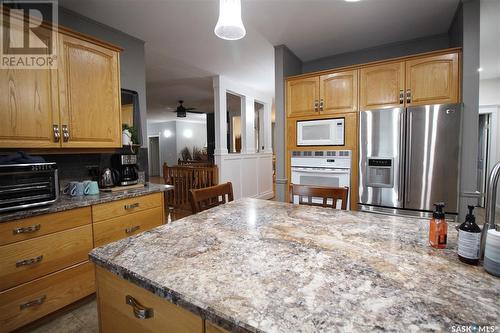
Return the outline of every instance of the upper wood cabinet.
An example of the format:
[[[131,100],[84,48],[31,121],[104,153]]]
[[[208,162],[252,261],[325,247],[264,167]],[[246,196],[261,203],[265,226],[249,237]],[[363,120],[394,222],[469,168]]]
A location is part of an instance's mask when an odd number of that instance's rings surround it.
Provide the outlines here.
[[[329,114],[351,112],[357,111],[358,107],[358,70],[350,70],[320,76],[320,101],[319,108],[321,114]]]
[[[406,106],[431,104],[452,103],[457,103],[459,100],[459,58],[458,53],[452,53],[448,54],[432,56],[427,56],[406,61]]]
[[[365,67],[360,69],[360,110],[364,110],[399,107],[404,104],[405,74],[405,61]]]
[[[66,138],[63,137],[63,147],[91,147],[100,148],[121,146],[121,114],[119,78],[118,52],[102,47],[98,45],[69,36],[63,35],[60,39],[60,51],[59,74],[61,122],[63,135],[66,128],[69,134]]]
[[[319,108],[319,77],[311,77],[309,78],[304,78],[296,80],[291,80],[287,82],[287,97],[286,95],[287,115],[290,117],[313,115],[317,115]]]
[[[55,43],[58,48],[58,69],[0,69],[0,88],[2,92],[0,96],[0,148],[58,148],[63,147],[86,148],[108,148],[121,146],[121,120],[119,62],[119,48],[73,32],[60,26]],[[8,29],[23,29],[23,20],[14,17]],[[50,38],[51,32],[42,26],[37,33],[38,39]]]
[[[55,142],[53,134],[53,125],[59,126],[58,86],[56,70],[42,69],[31,70],[27,69],[0,69],[0,76],[0,130],[0,147],[12,148],[31,147],[41,147],[45,148],[58,147],[59,143]],[[48,30],[40,28],[36,36],[42,40],[49,38],[50,34]],[[23,26],[20,21],[12,20],[10,28],[21,30]]]

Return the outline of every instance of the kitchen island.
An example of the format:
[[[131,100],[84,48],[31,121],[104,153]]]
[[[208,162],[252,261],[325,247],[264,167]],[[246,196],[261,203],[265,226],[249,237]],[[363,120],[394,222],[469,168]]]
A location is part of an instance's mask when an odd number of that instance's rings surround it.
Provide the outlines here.
[[[89,256],[97,265],[98,305],[103,333],[117,329],[184,332],[203,332],[203,324],[208,332],[225,330],[239,332],[318,332],[341,331],[451,331],[454,326],[478,324],[500,327],[500,280],[486,273],[482,268],[462,264],[456,257],[456,230],[450,225],[448,250],[435,250],[427,245],[428,221],[423,220],[295,205],[254,199],[241,199],[93,250]]]

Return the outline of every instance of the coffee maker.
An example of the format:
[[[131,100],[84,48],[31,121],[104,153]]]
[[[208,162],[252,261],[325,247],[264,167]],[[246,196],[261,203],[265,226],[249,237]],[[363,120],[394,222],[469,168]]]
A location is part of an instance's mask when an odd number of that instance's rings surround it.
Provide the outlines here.
[[[118,180],[116,185],[122,186],[133,185],[138,184],[138,176],[137,155],[129,154],[114,154],[112,160],[113,168],[118,171]]]

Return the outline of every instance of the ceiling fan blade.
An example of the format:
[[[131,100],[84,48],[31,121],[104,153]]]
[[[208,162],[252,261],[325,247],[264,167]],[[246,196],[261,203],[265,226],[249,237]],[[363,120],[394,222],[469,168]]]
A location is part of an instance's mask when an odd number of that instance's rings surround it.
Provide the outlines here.
[[[192,107],[188,108],[185,108],[186,111],[189,111],[196,110],[196,108]]]
[[[192,111],[188,110],[187,112],[199,114],[203,114],[206,112],[200,111]]]

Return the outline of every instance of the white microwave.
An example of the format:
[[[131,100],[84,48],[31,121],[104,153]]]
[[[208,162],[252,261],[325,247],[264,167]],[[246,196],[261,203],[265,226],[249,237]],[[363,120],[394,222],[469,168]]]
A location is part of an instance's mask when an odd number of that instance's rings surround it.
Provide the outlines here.
[[[345,132],[344,130],[345,118],[330,118],[332,119],[313,120],[297,121],[297,146],[341,146],[345,144]]]

